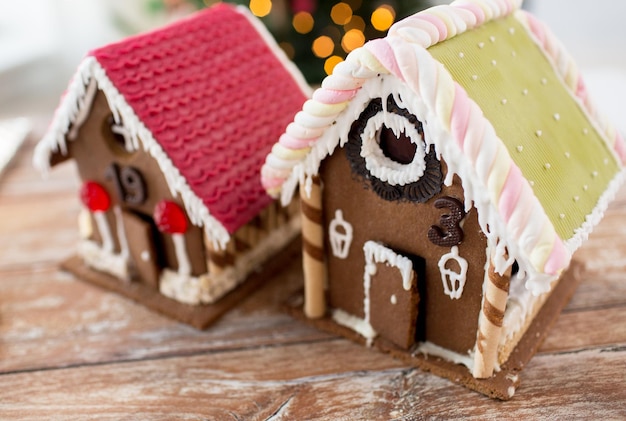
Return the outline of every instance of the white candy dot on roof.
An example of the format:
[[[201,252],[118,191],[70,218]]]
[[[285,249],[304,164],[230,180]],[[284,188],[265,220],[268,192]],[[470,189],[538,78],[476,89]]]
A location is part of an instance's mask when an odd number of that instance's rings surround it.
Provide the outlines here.
[[[555,121],[559,121],[560,119],[560,115],[559,113],[555,113],[553,116],[553,117]]]
[[[584,184],[586,185],[583,185],[583,190],[586,191],[588,190],[588,185]]]
[[[551,168],[551,164],[549,163],[545,163],[544,166],[545,169],[549,169]]]
[[[505,98],[504,97],[501,101],[502,104],[505,105],[507,104],[507,99]]]
[[[522,145],[518,145],[516,148],[517,151],[521,153],[523,150],[524,149]]]
[[[480,49],[484,48],[485,43],[484,42],[480,42],[477,44],[479,48],[482,48]]]
[[[594,178],[598,176],[598,172],[597,171],[593,171],[591,174]]]
[[[512,36],[515,32],[515,28],[514,27],[511,27],[509,28],[509,32]]]
[[[512,51],[511,53],[512,57],[516,57],[517,55],[516,51]]]
[[[564,213],[560,213],[559,216],[560,219],[565,219],[565,215],[566,216]]]
[[[568,153],[567,150],[564,154],[565,157],[569,159],[571,155],[569,151]]]
[[[528,89],[523,89],[522,93],[524,94],[522,95],[526,95],[524,96],[528,95],[529,92]]]
[[[606,157],[603,161],[604,165],[608,165],[609,163],[609,159],[607,158]]]
[[[578,196],[574,196],[573,198],[574,202],[578,202],[580,199],[580,197]]]
[[[547,85],[547,81],[548,82],[546,78],[542,78],[541,80],[541,84],[543,85]]]
[[[495,35],[494,37],[493,35],[489,37],[489,39],[492,43],[496,41]]]
[[[587,135],[589,132],[588,128],[583,128],[582,132],[583,132],[584,135]]]
[[[478,79],[478,75],[475,74],[471,76],[472,80],[476,81]]]
[[[535,133],[537,137],[541,137],[542,135],[542,130],[537,130]]]
[[[463,52],[459,52],[458,56],[460,57],[458,58],[464,58],[464,53]]]
[[[495,59],[491,61],[491,64],[494,66],[498,65],[497,64],[496,60]]]
[[[535,182],[531,180],[530,179],[529,183],[531,187],[535,185]]]

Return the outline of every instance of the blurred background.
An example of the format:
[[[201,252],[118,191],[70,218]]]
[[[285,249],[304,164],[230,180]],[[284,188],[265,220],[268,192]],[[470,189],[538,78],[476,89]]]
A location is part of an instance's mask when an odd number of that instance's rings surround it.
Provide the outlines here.
[[[0,117],[43,114],[51,115],[73,72],[87,51],[125,36],[159,26],[213,3],[210,0],[0,0]],[[289,57],[295,61],[311,84],[317,84],[351,50],[362,45],[368,39],[383,36],[394,21],[431,5],[449,2],[432,0],[331,0],[233,0],[232,2],[248,6],[268,27]],[[527,0],[523,6],[548,23],[578,62],[601,108],[626,132],[621,104],[626,95],[626,26],[620,22],[626,14],[626,3],[609,0]]]

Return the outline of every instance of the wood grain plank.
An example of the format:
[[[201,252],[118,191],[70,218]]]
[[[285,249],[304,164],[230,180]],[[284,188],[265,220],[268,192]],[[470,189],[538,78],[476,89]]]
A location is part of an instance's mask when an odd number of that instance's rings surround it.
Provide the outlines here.
[[[323,342],[324,353],[305,344],[193,356],[5,375],[0,386],[0,407],[4,419],[28,417],[35,419],[50,416],[66,419],[117,419],[129,416],[136,419],[162,419],[173,417],[224,419],[265,419],[274,413],[275,419],[342,420],[461,418],[471,420],[511,419],[564,419],[569,418],[620,419],[626,416],[626,394],[620,386],[626,379],[626,351],[608,349],[576,353],[539,355],[529,366],[516,397],[508,402],[495,401],[429,374],[399,366],[389,357],[369,360],[365,350],[344,340]]]
[[[278,310],[289,292],[299,287],[300,280],[295,270],[299,263],[295,261],[287,265],[287,270],[280,273],[263,288],[255,293],[206,332],[172,321],[122,297],[77,280],[51,266],[6,272],[0,280],[0,372],[44,369],[90,363],[135,360],[173,355],[190,354],[212,350],[236,349],[299,342],[314,342],[333,337],[298,322]]]

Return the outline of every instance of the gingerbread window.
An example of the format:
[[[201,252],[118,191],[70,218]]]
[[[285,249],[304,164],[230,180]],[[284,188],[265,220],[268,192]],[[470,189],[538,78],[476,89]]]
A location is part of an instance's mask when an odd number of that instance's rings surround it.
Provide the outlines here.
[[[345,148],[346,154],[353,172],[364,179],[381,198],[392,201],[405,200],[423,203],[441,191],[442,180],[441,165],[435,154],[434,148],[425,142],[422,124],[416,117],[407,110],[398,106],[392,94],[387,97],[384,108],[381,98],[372,99],[359,117],[352,125]]]
[[[112,114],[111,114],[104,120],[102,129],[103,135],[111,151],[117,155],[129,154],[135,152],[137,149],[133,143],[131,135],[128,129],[124,126],[122,122],[117,122]]]

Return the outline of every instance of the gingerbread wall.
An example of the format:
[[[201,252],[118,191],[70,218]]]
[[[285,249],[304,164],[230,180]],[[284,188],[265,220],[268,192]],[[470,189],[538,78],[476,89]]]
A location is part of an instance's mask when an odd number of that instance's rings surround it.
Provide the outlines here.
[[[343,218],[353,226],[353,238],[347,259],[336,258],[331,252],[328,234],[325,241],[329,280],[329,302],[331,308],[338,308],[359,317],[364,317],[364,270],[365,262],[363,246],[367,240],[378,241],[408,257],[417,256],[424,262],[417,279],[420,299],[417,327],[417,340],[426,340],[464,355],[475,346],[486,261],[486,238],[479,227],[476,210],[472,208],[463,219],[460,225],[464,235],[463,241],[458,245],[459,255],[468,261],[467,281],[460,299],[453,299],[444,293],[438,262],[443,255],[451,251],[450,246],[438,246],[429,240],[428,233],[432,226],[439,225],[441,216],[448,210],[435,208],[434,203],[438,198],[450,197],[462,202],[464,197],[460,179],[455,176],[451,187],[442,186],[441,192],[423,203],[383,200],[372,188],[370,181],[352,170],[344,149],[337,148],[333,155],[324,160],[320,169],[322,183],[323,223],[327,235],[330,222],[335,216],[336,210],[342,210]],[[446,163],[441,161],[441,171],[445,177]],[[402,294],[402,285],[397,283],[397,295]]]
[[[133,152],[125,152],[121,138],[110,131],[111,113],[105,95],[99,91],[95,97],[88,117],[80,128],[76,139],[68,142],[69,153],[75,160],[82,181],[90,180],[95,181],[102,185],[111,196],[112,206],[119,205],[124,212],[137,217],[146,223],[149,230],[154,237],[154,242],[157,247],[158,266],[176,270],[178,266],[174,246],[170,236],[161,234],[154,224],[152,217],[155,206],[161,200],[171,200],[184,207],[179,199],[172,196],[162,173],[154,159],[141,149]],[[202,229],[193,225],[188,221],[188,229],[185,236],[187,251],[191,265],[192,275],[199,275],[207,272]],[[140,247],[145,234],[141,229],[125,226],[127,230],[126,235],[132,255],[133,247]],[[132,168],[140,174],[145,186],[136,186],[124,179],[124,168]],[[117,223],[111,211],[106,213],[113,233],[117,233]],[[138,189],[143,189],[146,197],[142,200],[133,200],[139,193]],[[142,279],[143,282],[156,286],[158,281],[154,279]],[[116,235],[114,235],[117,252],[120,246]],[[126,201],[120,196],[127,194]]]

